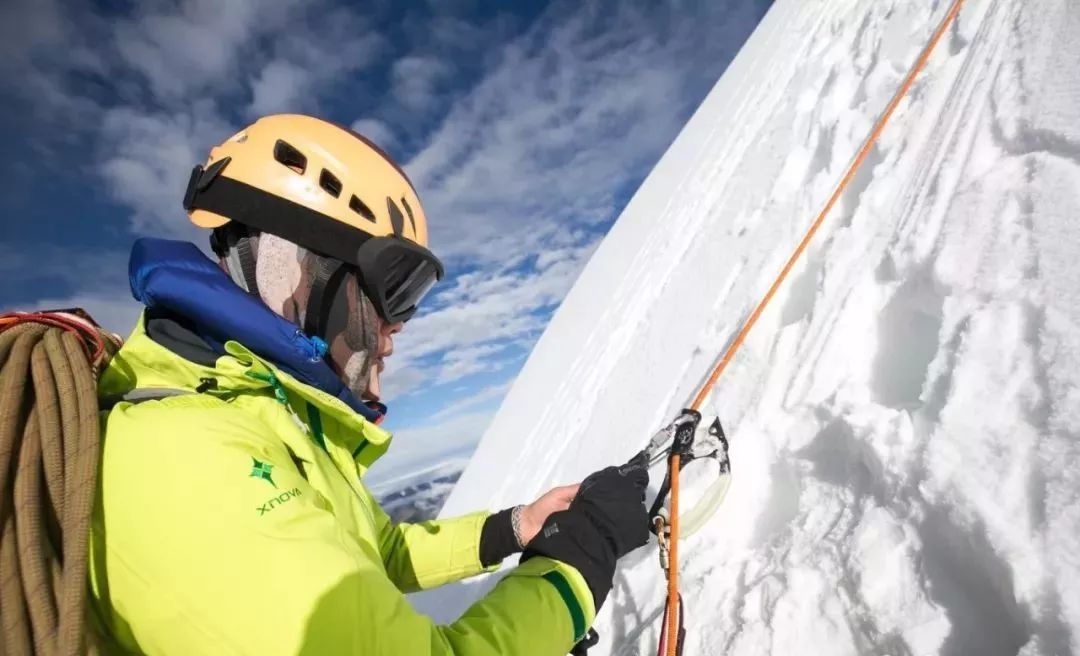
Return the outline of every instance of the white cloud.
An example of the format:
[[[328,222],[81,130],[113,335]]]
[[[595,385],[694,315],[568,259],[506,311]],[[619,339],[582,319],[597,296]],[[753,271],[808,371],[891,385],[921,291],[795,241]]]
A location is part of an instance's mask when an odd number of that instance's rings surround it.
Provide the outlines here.
[[[546,324],[548,312],[562,300],[600,241],[596,238],[582,246],[552,250],[538,260],[537,267],[498,270],[486,269],[458,276],[438,295],[436,308],[411,320],[396,338],[395,353],[387,373],[387,398],[413,391],[425,384],[446,384],[476,373],[503,370],[537,339]],[[518,348],[509,350],[505,347],[512,345]]]
[[[508,391],[513,381],[509,380],[489,386],[477,391],[470,391],[467,397],[443,408],[430,417],[430,423],[436,423],[446,421],[461,414],[466,414],[474,408],[491,404],[502,399]]]
[[[127,107],[105,109],[99,128],[103,137],[100,153],[102,160],[99,171],[113,197],[133,210],[133,228],[139,232],[190,239],[204,245],[207,236],[188,222],[181,205],[182,198],[192,166],[204,162],[210,145],[227,137],[234,130],[219,114],[214,103],[197,100],[176,113],[143,111]]]
[[[406,166],[423,192],[428,216],[432,218],[432,240],[439,253],[464,260],[501,262],[544,251],[553,242],[575,244],[574,231],[611,220],[622,185],[643,175],[676,133],[698,97],[686,93],[692,62],[736,48],[738,42],[724,46],[723,19],[747,25],[739,16],[754,2],[732,1],[682,16],[672,7],[632,5],[628,3],[556,3],[525,33],[504,46],[486,77],[456,103],[426,146]]]
[[[287,61],[274,60],[264,67],[252,83],[252,93],[253,97],[248,113],[254,116],[282,113],[297,112],[300,106],[309,102],[308,86],[309,80],[307,71]]]
[[[190,238],[194,233],[185,226],[179,204],[192,165],[204,161],[209,148],[237,131],[245,120],[261,114],[284,111],[318,111],[318,97],[350,75],[374,63],[386,41],[349,7],[336,5],[329,0],[261,3],[250,0],[222,3],[212,0],[136,3],[130,15],[120,18],[96,14],[90,7],[60,7],[51,0],[16,0],[12,9],[5,5],[0,36],[0,66],[5,72],[4,84],[61,128],[41,136],[69,144],[76,137],[91,139],[91,152],[99,161],[91,169],[101,176],[114,199],[132,209],[132,230]],[[84,84],[86,77],[110,81],[109,94]]]
[[[247,115],[252,118],[268,114],[286,112],[304,112],[319,113],[319,99],[321,92],[348,80],[351,75],[372,65],[387,46],[385,39],[342,6],[327,10],[319,20],[310,24],[291,25],[280,34],[273,35],[271,50],[274,56],[252,80],[252,101],[247,110]]]
[[[392,92],[396,101],[406,108],[417,112],[433,108],[442,86],[452,74],[453,68],[445,62],[428,56],[407,56],[395,62],[391,70],[392,84]]]
[[[354,131],[364,136],[379,146],[386,151],[391,151],[397,146],[397,138],[389,125],[382,121],[372,118],[361,118],[353,122],[350,127]]]
[[[543,310],[552,308],[560,302],[579,272],[585,260],[567,260],[540,273],[504,271],[488,276],[481,274],[469,274],[456,279],[440,300],[440,307],[411,321],[396,339],[394,370],[388,380],[394,380],[399,370],[403,373],[419,366],[426,375],[409,375],[418,384],[425,381],[446,383],[483,370],[471,357],[478,353],[489,357],[503,348],[494,349],[495,343],[521,339],[525,335],[535,340],[546,323],[546,314]],[[399,393],[408,392],[413,387],[401,385],[395,389]],[[486,363],[487,371],[498,367],[498,360]],[[429,357],[444,354],[434,362],[425,362]]]
[[[429,216],[455,218],[432,226],[433,240],[439,251],[455,257],[505,262],[521,255],[541,252],[545,244],[572,234],[574,229],[610,219],[615,209],[614,195],[619,182],[640,174],[677,130],[685,109],[671,99],[680,97],[679,80],[657,44],[647,38],[648,25],[629,24],[619,30],[592,35],[589,29],[594,18],[584,8],[563,24],[540,26],[505,47],[500,65],[452,110],[428,146],[408,164],[425,196]],[[470,230],[460,230],[461,221],[467,222]]]
[[[506,346],[487,343],[447,351],[442,358],[440,375],[436,382],[442,383],[455,381],[477,373],[493,371],[499,369],[499,361],[493,357],[506,350]]]
[[[493,415],[493,411],[480,411],[476,412],[459,414],[445,420],[394,431],[394,438],[391,449],[378,463],[373,473],[382,476],[393,472],[418,468],[426,464],[448,458],[463,451],[471,451],[486,429]]]
[[[648,169],[675,134],[699,97],[686,89],[707,90],[707,81],[694,87],[693,62],[720,61],[709,76],[713,81],[741,41],[725,39],[727,21],[744,35],[762,3],[732,0],[683,14],[669,6],[620,3],[554,3],[529,30],[502,46],[484,78],[459,98],[425,146],[406,166],[420,190],[430,222],[433,247],[450,265],[470,268],[435,295],[434,309],[413,320],[399,339],[400,372],[414,380],[449,382],[513,357],[513,349],[484,353],[484,363],[452,353],[472,354],[474,348],[512,343],[528,348],[539,335],[552,308],[562,299],[598,243],[597,229],[613,218],[624,191]],[[461,29],[450,21],[441,27],[448,35]]]
[[[209,86],[216,86],[235,77],[238,57],[242,47],[260,33],[276,29],[287,13],[289,2],[280,2],[266,5],[252,1],[220,2],[213,0],[186,0],[178,4],[142,3],[135,5],[136,13],[133,17],[116,22],[113,35],[115,47],[125,68],[137,73],[148,83],[154,96],[164,99],[180,101]]]
[[[131,298],[126,271],[127,252],[120,250],[89,250],[74,253],[67,249],[54,246],[37,247],[32,254],[12,244],[0,243],[0,312],[11,310],[59,309],[77,307],[85,309],[104,327],[125,337],[142,307]],[[73,291],[69,293],[50,293],[42,284],[43,279]]]
[[[402,366],[401,360],[390,359],[387,363],[387,370],[382,374],[381,389],[383,399],[392,400],[419,388],[429,380],[429,373],[423,367],[406,365]]]
[[[442,47],[450,49],[467,49],[486,42],[498,41],[497,35],[487,33],[483,27],[454,16],[436,16],[428,24],[424,35],[427,40]],[[432,2],[432,7],[443,4],[442,2]]]
[[[351,82],[393,47],[399,48],[389,71],[390,91],[376,104],[356,102],[353,127],[392,151],[403,146],[416,153],[405,165],[420,190],[431,225],[433,247],[447,262],[452,276],[401,336],[385,385],[388,399],[426,383],[449,386],[467,376],[507,369],[536,338],[586,262],[630,185],[644,174],[679,127],[693,104],[740,42],[726,40],[726,21],[744,26],[762,0],[722,0],[690,11],[665,4],[555,1],[524,33],[505,15],[474,24],[443,10],[407,31],[406,44],[388,42],[349,6],[320,0],[316,3],[192,0],[135,4],[130,16],[111,21],[85,7],[61,7],[53,0],[14,0],[32,24],[20,30],[7,5],[0,11],[0,65],[7,71],[23,67],[18,94],[65,118],[56,125],[79,125],[96,146],[88,153],[112,198],[132,209],[133,231],[206,241],[185,218],[179,202],[192,165],[204,160],[207,150],[256,114],[296,110],[318,113],[331,97],[339,110]],[[109,94],[88,93],[71,79],[81,75],[110,81]],[[457,63],[468,59],[483,73],[470,89],[451,86],[470,69]]]
[[[88,45],[101,39],[106,27],[98,17],[81,6],[62,3],[57,0],[10,0],[0,4],[0,90],[4,91],[6,108],[10,111],[13,101],[23,101],[31,106],[35,120],[47,125],[59,116],[80,118],[92,126],[96,106],[71,90],[69,76],[83,74],[99,77],[105,69],[104,56],[98,49]],[[55,135],[56,141],[70,146],[71,134],[78,134],[80,123],[59,123],[60,128]],[[35,144],[41,151],[47,148]]]
[[[511,381],[506,381],[470,391],[466,397],[453,403],[433,414],[422,423],[394,430],[394,440],[391,450],[378,464],[376,480],[384,479],[398,472],[417,470],[435,463],[461,457],[470,454],[491,421],[497,404],[508,391]]]

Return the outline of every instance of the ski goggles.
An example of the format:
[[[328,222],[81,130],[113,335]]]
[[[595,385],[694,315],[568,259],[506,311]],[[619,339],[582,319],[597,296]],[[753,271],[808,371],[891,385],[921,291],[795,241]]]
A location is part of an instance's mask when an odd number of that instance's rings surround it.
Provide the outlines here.
[[[337,264],[326,262],[317,273],[312,293],[318,312],[308,312],[311,317],[305,328],[312,335],[324,335],[333,293],[347,272],[356,273],[360,284],[382,318],[390,324],[406,321],[414,315],[421,300],[444,275],[443,264],[430,250],[398,235],[376,236],[304,206],[220,174],[228,160],[206,169],[197,165],[192,173],[184,200],[184,210],[201,209],[222,216],[254,229],[276,235],[334,260]]]
[[[405,322],[414,315],[420,302],[444,274],[444,268],[439,259],[426,248],[402,238],[390,236],[368,238],[358,249],[354,260],[350,263],[357,275],[360,286],[372,302],[379,315],[390,324]]]

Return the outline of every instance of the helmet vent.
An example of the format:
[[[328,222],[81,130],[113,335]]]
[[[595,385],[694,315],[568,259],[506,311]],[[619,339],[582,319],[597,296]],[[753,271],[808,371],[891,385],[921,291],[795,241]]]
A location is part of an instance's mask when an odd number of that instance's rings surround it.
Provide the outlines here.
[[[412,229],[414,236],[417,235],[416,225],[414,215],[412,209],[407,201],[404,196],[401,199],[402,204],[409,219]]]
[[[342,189],[342,183],[338,178],[328,171],[324,169],[321,172],[319,180],[319,184],[322,189],[332,196],[336,198],[340,196]]]
[[[369,221],[373,223],[376,223],[376,218],[372,210],[360,199],[356,196],[352,195],[349,202],[349,208]]]
[[[396,204],[390,197],[387,197],[387,206],[393,230],[395,236],[403,236],[404,221],[404,217]]]
[[[274,147],[274,159],[299,174],[304,174],[307,164],[307,158],[297,149],[288,143],[281,140],[277,140]]]

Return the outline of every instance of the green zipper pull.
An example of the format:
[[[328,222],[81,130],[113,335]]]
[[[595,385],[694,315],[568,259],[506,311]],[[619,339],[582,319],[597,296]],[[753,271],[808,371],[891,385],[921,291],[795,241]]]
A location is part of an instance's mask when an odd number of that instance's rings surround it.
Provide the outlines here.
[[[272,371],[265,374],[249,370],[244,373],[250,377],[264,382],[270,385],[274,391],[275,397],[277,401],[284,405],[288,406],[288,399],[287,394],[284,388]]]

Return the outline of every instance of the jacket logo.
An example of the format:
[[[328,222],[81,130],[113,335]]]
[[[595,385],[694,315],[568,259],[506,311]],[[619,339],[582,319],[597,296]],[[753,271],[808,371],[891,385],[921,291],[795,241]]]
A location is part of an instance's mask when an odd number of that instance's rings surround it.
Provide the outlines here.
[[[302,494],[299,488],[294,488],[272,498],[257,508],[259,517],[268,513],[275,508]]]
[[[272,464],[263,462],[253,457],[253,463],[251,471],[249,475],[251,477],[259,478],[268,482],[274,487],[277,487],[272,478],[271,473],[273,468]]]

